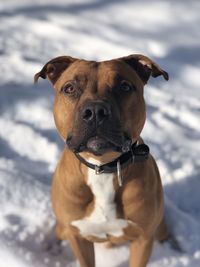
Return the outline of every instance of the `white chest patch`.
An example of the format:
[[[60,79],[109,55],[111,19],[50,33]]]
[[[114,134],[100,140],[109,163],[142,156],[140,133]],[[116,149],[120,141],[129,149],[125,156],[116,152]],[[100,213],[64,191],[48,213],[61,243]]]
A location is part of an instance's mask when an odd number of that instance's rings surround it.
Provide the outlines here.
[[[116,218],[116,205],[114,202],[115,192],[113,182],[114,177],[113,174],[95,174],[94,170],[88,168],[88,185],[91,189],[94,195],[94,199],[95,203],[94,209],[90,216],[79,220],[73,221],[71,224],[79,229],[82,236],[92,236],[100,238],[105,238],[109,235],[118,237],[124,234],[123,233],[122,229],[128,227],[128,221],[121,219]],[[94,164],[99,164],[99,162],[93,160],[89,160]]]

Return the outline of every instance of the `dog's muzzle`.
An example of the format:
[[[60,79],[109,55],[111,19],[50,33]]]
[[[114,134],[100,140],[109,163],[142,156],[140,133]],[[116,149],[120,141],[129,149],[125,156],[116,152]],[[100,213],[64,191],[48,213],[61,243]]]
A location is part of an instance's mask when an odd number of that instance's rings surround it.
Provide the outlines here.
[[[100,101],[94,101],[86,104],[84,106],[79,112],[79,114],[76,125],[73,130],[69,135],[66,141],[67,145],[72,151],[77,153],[85,151],[88,151],[96,155],[103,155],[105,152],[110,151],[125,152],[129,150],[132,143],[132,140],[126,134],[122,132],[119,122],[116,115],[111,111],[111,107],[108,102]]]

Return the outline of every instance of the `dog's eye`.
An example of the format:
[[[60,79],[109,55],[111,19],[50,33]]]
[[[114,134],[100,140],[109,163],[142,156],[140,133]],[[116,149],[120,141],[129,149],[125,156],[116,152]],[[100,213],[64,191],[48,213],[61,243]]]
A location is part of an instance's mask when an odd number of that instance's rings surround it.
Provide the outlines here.
[[[120,85],[120,89],[123,91],[128,92],[136,89],[130,82],[126,81],[122,81]]]
[[[71,94],[74,94],[76,90],[75,85],[74,84],[69,82],[70,83],[67,83],[62,87],[61,92],[64,94],[69,94],[67,95]]]

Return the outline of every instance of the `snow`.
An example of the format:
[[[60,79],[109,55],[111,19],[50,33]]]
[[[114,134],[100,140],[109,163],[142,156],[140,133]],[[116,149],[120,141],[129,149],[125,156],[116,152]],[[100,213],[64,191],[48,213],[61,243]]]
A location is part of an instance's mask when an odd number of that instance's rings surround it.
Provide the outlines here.
[[[170,73],[170,82],[165,82],[162,78],[152,79],[145,90],[148,115],[146,125],[142,135],[149,146],[158,163],[162,177],[166,201],[166,217],[172,231],[184,249],[184,253],[175,252],[168,244],[155,244],[149,267],[167,266],[174,267],[200,267],[200,199],[199,195],[200,181],[200,147],[199,143],[200,135],[199,113],[200,109],[200,30],[199,1],[170,0],[166,1],[156,0],[149,1],[89,0],[56,0],[34,0],[10,0],[0,2],[0,55],[1,61],[0,70],[1,74],[0,87],[0,241],[0,267],[44,267],[75,267],[76,263],[68,243],[64,244],[62,253],[56,257],[44,251],[41,244],[50,233],[55,220],[51,210],[50,193],[51,177],[64,144],[55,129],[52,112],[54,94],[47,81],[40,81],[37,86],[33,86],[33,75],[51,58],[64,54],[88,59],[101,60],[129,55],[137,52],[145,54],[152,58]],[[128,247],[124,246],[110,249],[101,244],[96,246],[97,267],[113,266],[124,267],[128,264]]]

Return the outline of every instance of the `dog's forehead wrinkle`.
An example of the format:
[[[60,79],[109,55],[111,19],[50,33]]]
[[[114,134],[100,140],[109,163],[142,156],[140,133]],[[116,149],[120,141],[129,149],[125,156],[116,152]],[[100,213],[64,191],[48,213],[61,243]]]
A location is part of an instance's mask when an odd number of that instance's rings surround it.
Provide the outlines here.
[[[89,82],[88,81],[88,76],[86,74],[82,73],[75,73],[74,78],[73,76],[73,80],[74,80],[79,83],[83,82],[82,83],[84,82],[85,83]]]
[[[102,62],[102,64],[99,73],[100,71],[100,77],[103,76],[107,81],[114,82],[117,80],[121,80],[126,79],[127,75],[126,71],[124,71],[120,64],[119,64],[115,62]]]
[[[108,91],[115,85],[116,81],[122,80],[126,78],[123,74],[120,67],[120,64],[116,64],[116,62],[109,61],[103,62],[90,61],[82,60],[78,60],[80,61],[74,63],[69,70],[69,71],[64,72],[66,73],[62,76],[65,78],[65,82],[68,80],[75,80],[79,83],[82,83],[83,87],[83,89],[95,94],[99,93],[101,94]]]

